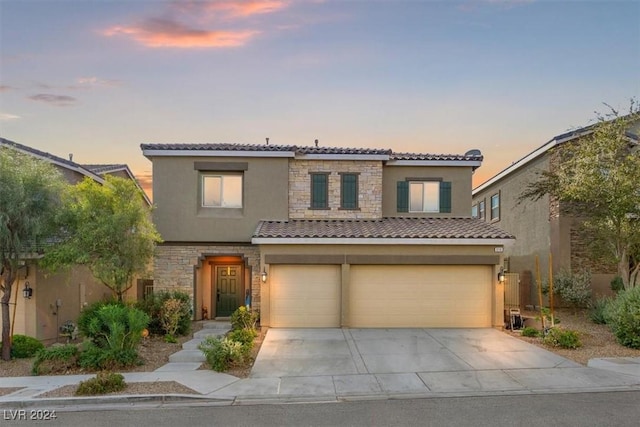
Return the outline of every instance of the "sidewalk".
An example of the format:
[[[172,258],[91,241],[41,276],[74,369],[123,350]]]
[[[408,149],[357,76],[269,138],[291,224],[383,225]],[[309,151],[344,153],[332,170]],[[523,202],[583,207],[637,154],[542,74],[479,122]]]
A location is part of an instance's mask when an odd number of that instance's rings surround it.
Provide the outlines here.
[[[208,370],[196,370],[200,362],[175,360],[154,372],[123,373],[126,383],[174,381],[192,389],[201,395],[121,395],[43,399],[36,396],[48,391],[88,379],[94,375],[13,377],[0,379],[0,388],[20,388],[12,393],[0,397],[0,409],[73,407],[79,405],[111,405],[118,407],[140,404],[152,405],[189,404],[223,405],[261,403],[332,402],[346,400],[561,393],[640,390],[640,358],[592,359],[586,367],[536,347],[522,347],[522,341],[489,331],[407,331],[403,333],[383,331],[337,329],[320,331],[280,330],[267,334],[250,378],[242,379]],[[410,341],[425,363],[420,365],[406,359]],[[485,347],[472,354],[464,344],[480,342],[474,334],[480,334]],[[378,371],[372,361],[396,363],[390,368],[379,364]],[[402,359],[390,352],[390,348],[403,350]],[[336,362],[323,367],[329,354]],[[187,358],[198,358],[195,352],[182,353]],[[357,361],[345,371],[349,358]],[[433,341],[436,350],[424,346]],[[524,355],[514,361],[513,354]],[[381,356],[375,352],[386,352]]]

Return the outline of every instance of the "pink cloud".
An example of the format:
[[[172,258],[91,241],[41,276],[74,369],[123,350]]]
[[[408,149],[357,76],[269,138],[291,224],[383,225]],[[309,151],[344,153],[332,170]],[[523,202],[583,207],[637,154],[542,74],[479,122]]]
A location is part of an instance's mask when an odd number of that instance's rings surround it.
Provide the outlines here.
[[[157,48],[165,47],[178,48],[212,48],[237,47],[245,44],[259,31],[249,30],[218,30],[211,31],[193,28],[168,19],[151,19],[138,26],[120,26],[112,27],[102,33],[107,36],[126,35],[145,46]]]
[[[287,3],[283,1],[273,0],[255,0],[251,1],[240,1],[214,2],[208,3],[211,10],[219,10],[228,11],[230,15],[235,16],[245,17],[253,15],[271,13],[286,7]]]

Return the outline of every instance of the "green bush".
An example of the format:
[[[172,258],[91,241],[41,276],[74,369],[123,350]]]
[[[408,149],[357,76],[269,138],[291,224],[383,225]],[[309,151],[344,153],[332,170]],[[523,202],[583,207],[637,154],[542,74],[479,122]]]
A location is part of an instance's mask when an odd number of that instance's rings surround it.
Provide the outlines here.
[[[560,296],[563,302],[574,308],[574,309],[588,307],[590,304],[592,296],[591,281],[591,275],[587,269],[577,273],[572,273],[566,270],[561,270],[556,276],[553,282],[554,288],[554,294]]]
[[[179,318],[175,332],[171,335],[183,336],[188,334],[191,330],[191,320],[192,316],[191,309],[191,299],[188,293],[177,291],[170,292],[166,291],[162,291],[150,295],[143,300],[137,302],[136,307],[148,314],[150,318],[150,322],[148,328],[151,333],[157,335],[164,335],[171,334],[163,327],[162,318],[163,306],[167,300],[174,299],[181,302]]]
[[[539,337],[541,334],[539,330],[533,327],[528,326],[522,329],[522,336],[527,337]]]
[[[616,276],[610,283],[611,289],[613,291],[617,294],[618,293],[623,290],[624,290],[624,284],[622,279],[620,276]]]
[[[123,390],[127,386],[122,375],[118,373],[108,372],[99,372],[96,377],[80,382],[80,383],[75,393],[76,396],[83,396],[104,394]]]
[[[253,310],[248,309],[244,306],[242,306],[232,313],[230,321],[233,330],[240,330],[244,329],[251,330],[255,330],[258,319],[258,312]]]
[[[82,310],[78,319],[77,324],[78,329],[82,334],[86,334],[88,327],[89,322],[95,317],[95,313],[103,307],[109,305],[124,305],[123,303],[116,300],[109,300],[105,301],[97,301],[86,307]]]
[[[225,372],[229,367],[241,364],[245,361],[246,354],[244,349],[242,343],[226,338],[207,337],[198,347],[205,355],[207,362],[211,368],[218,372]]]
[[[32,374],[37,375],[53,373],[63,373],[77,366],[79,350],[75,345],[68,344],[66,345],[44,348],[37,352],[32,368]]]
[[[245,360],[249,358],[251,354],[251,351],[254,345],[254,341],[257,336],[257,331],[254,329],[240,329],[236,330],[232,330],[227,334],[227,338],[232,341],[238,342],[241,344],[242,348],[243,357]]]
[[[607,319],[607,323],[611,328],[619,343],[627,347],[638,349],[640,348],[640,285],[636,287],[620,292],[616,298],[608,305],[605,311],[605,315]]]
[[[175,298],[168,298],[163,304],[160,313],[160,321],[162,328],[165,332],[165,341],[175,343],[176,341],[175,336],[180,325],[180,320],[183,312],[188,311],[188,306],[185,302]]]
[[[11,358],[29,358],[34,356],[40,350],[44,348],[44,346],[40,341],[35,338],[29,336],[21,335],[14,335],[11,341]]]
[[[80,363],[82,367],[101,369],[129,366],[138,362],[136,348],[142,338],[142,332],[147,326],[150,318],[142,311],[132,307],[128,307],[120,304],[106,304],[92,311],[79,324],[84,335],[90,339],[90,343],[80,356]]]
[[[550,328],[547,332],[542,341],[547,345],[564,348],[570,349],[574,349],[582,346],[579,336],[577,332],[572,330],[566,330],[558,328]]]
[[[596,300],[593,304],[589,314],[590,319],[593,323],[598,324],[604,324],[608,323],[607,317],[607,313],[608,307],[611,303],[612,299],[608,297],[601,297]]]

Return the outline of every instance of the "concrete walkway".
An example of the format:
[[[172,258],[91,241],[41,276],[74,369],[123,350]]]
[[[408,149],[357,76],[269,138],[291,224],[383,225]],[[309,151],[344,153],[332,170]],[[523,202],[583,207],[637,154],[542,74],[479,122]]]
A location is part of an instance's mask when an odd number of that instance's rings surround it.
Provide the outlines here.
[[[266,336],[249,378],[243,379],[211,371],[194,370],[193,366],[200,362],[175,360],[154,372],[123,374],[127,382],[175,381],[198,392],[203,396],[183,395],[158,396],[140,395],[53,399],[38,399],[39,394],[65,385],[76,384],[93,375],[0,378],[0,387],[20,388],[13,393],[0,397],[0,408],[37,407],[42,408],[67,407],[81,404],[128,405],[136,402],[157,405],[176,403],[228,404],[311,401],[315,402],[364,399],[525,394],[627,390],[640,390],[640,358],[594,359],[586,367],[493,329],[270,329]]]

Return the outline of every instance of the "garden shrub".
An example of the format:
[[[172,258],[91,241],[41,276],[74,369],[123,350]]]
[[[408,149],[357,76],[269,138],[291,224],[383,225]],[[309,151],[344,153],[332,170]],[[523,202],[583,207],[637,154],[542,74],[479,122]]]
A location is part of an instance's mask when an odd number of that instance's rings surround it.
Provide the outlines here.
[[[80,383],[75,393],[76,396],[83,396],[104,394],[123,390],[126,386],[123,375],[116,373],[103,371],[98,373],[96,377],[80,382]]]
[[[77,323],[78,330],[84,335],[88,329],[88,324],[95,315],[95,313],[103,307],[109,305],[124,305],[123,303],[115,300],[108,300],[104,301],[102,300],[93,303],[82,310],[78,319]]]
[[[241,329],[255,330],[258,319],[258,312],[247,308],[244,306],[242,306],[232,313],[230,321],[233,330],[243,330]]]
[[[623,290],[624,290],[624,284],[622,279],[620,276],[616,276],[610,283],[611,290],[615,292],[616,294]]]
[[[138,361],[136,349],[142,337],[142,332],[147,326],[150,318],[143,312],[135,308],[117,304],[107,304],[91,312],[83,322],[78,322],[82,327],[83,334],[90,339],[90,343],[80,356],[80,364],[84,367],[91,367],[100,369],[132,365]]]
[[[640,348],[640,285],[636,287],[620,292],[616,298],[606,307],[605,314],[607,323],[611,328],[619,343],[627,347],[638,349]]]
[[[160,321],[162,329],[165,331],[165,341],[175,343],[176,341],[175,335],[180,325],[179,325],[182,314],[185,310],[185,302],[175,298],[168,298],[163,304],[160,313]]]
[[[208,363],[214,371],[221,372],[226,371],[229,367],[244,363],[246,355],[242,343],[226,338],[207,337],[198,347],[204,354]]]
[[[558,328],[552,328],[547,331],[547,334],[543,337],[543,342],[548,345],[555,347],[559,347],[569,349],[573,349],[583,346],[579,338],[578,332],[571,330],[566,330]]]
[[[180,291],[162,291],[149,295],[146,299],[136,302],[136,307],[148,314],[150,318],[150,322],[148,328],[151,333],[157,335],[164,335],[168,334],[162,324],[162,312],[165,301],[172,299],[179,300],[181,304],[180,314],[177,328],[174,335],[179,336],[187,335],[191,330],[191,321],[192,317],[191,308],[191,299],[188,293]]]
[[[608,323],[607,317],[607,313],[608,307],[611,303],[612,299],[608,297],[601,297],[596,300],[593,304],[590,312],[589,317],[592,322],[596,324],[604,324]]]
[[[242,347],[243,356],[245,360],[249,358],[251,354],[251,351],[254,345],[254,341],[257,336],[257,331],[254,329],[239,329],[230,331],[227,335],[227,339],[240,343]]]
[[[522,329],[522,336],[527,337],[539,337],[542,333],[537,329],[533,327],[528,326]]]
[[[35,338],[29,336],[21,335],[13,335],[11,342],[11,358],[29,358],[34,356],[40,350],[44,348],[44,346],[40,341]]]
[[[76,345],[69,344],[65,345],[57,346],[56,345],[46,348],[44,348],[37,352],[32,368],[32,374],[37,375],[53,373],[63,373],[77,366],[79,350]]]
[[[554,288],[554,294],[560,296],[563,302],[574,308],[574,312],[578,308],[589,307],[592,297],[591,280],[591,275],[587,269],[577,273],[572,273],[566,270],[561,270],[556,276],[553,282]]]

